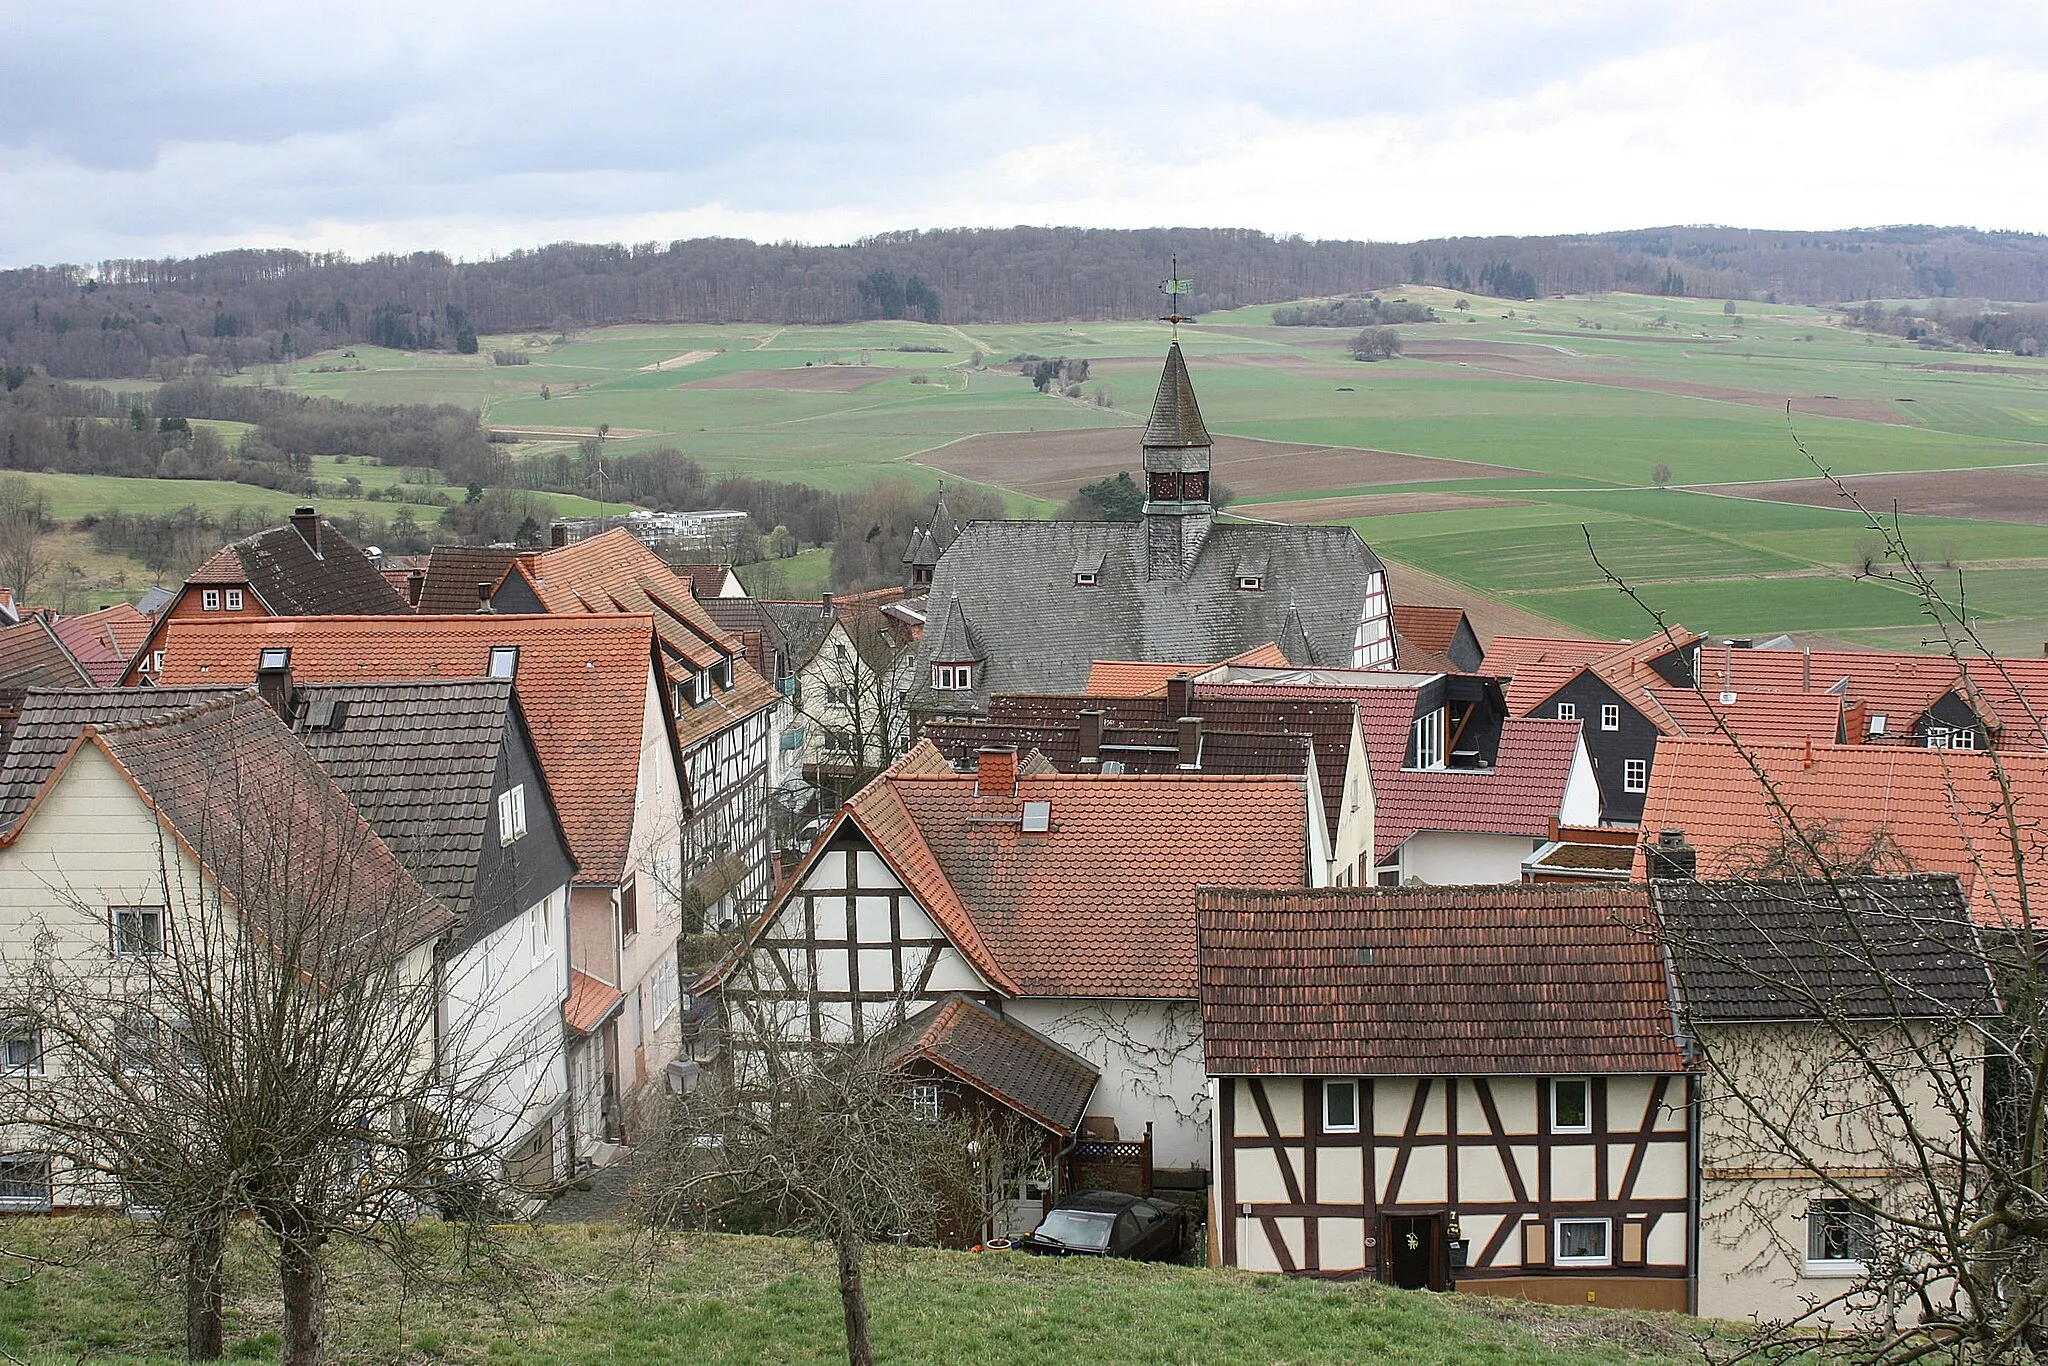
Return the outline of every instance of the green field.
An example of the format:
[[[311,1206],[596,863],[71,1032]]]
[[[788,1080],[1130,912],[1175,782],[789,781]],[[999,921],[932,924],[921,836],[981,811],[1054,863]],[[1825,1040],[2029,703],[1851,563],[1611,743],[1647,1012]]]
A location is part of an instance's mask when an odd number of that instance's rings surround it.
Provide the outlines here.
[[[1614,1313],[1168,1266],[889,1248],[871,1254],[868,1275],[876,1357],[892,1363],[1234,1362],[1373,1363],[1388,1366],[1594,1366],[1694,1362],[1709,1326],[1667,1315]],[[617,1226],[559,1225],[507,1232],[504,1266],[455,1267],[443,1229],[422,1228],[434,1275],[402,1296],[382,1266],[337,1241],[329,1284],[330,1361],[362,1363],[501,1362],[508,1366],[824,1362],[846,1360],[830,1249],[804,1240],[687,1235],[660,1246]],[[178,1298],[134,1230],[120,1221],[20,1220],[8,1224],[4,1248],[54,1260],[16,1262],[0,1287],[0,1354],[26,1366],[165,1366],[183,1360]],[[229,1262],[229,1360],[276,1360],[278,1302],[268,1261],[243,1238]]]
[[[1719,485],[1818,478],[1794,437],[1836,472],[1858,475],[1962,471],[2020,482],[2000,492],[1974,494],[1957,515],[1906,516],[1903,528],[1924,558],[1987,576],[1972,602],[1986,628],[2018,642],[2048,634],[2048,361],[1934,351],[1834,326],[1824,311],[1787,305],[1616,295],[1506,301],[1417,287],[1387,293],[1432,304],[1444,321],[1400,328],[1410,354],[1392,362],[1358,365],[1342,347],[1349,330],[1272,327],[1270,306],[1209,315],[1181,334],[1209,427],[1220,434],[1474,461],[1505,467],[1501,475],[1323,492],[1485,493],[1527,505],[1358,517],[1352,524],[1390,558],[1575,629],[1632,635],[1642,613],[1604,584],[1585,543],[1663,608],[1704,630],[1755,635],[1787,630],[1895,645],[1921,629],[1920,605],[1894,589],[1853,578],[1876,538],[1850,509],[1805,506]],[[1130,430],[1131,462],[1168,336],[1150,323],[961,327],[879,322],[848,327],[618,326],[556,339],[492,336],[475,357],[355,349],[354,359],[320,356],[253,377],[304,392],[370,402],[454,402],[479,409],[492,428],[549,429],[511,447],[517,456],[559,450],[604,423],[617,450],[673,445],[714,468],[851,490],[886,475],[929,489],[946,477],[928,463],[948,444],[975,434],[1114,428]],[[1080,400],[1037,394],[1010,359],[1020,353],[1090,359],[1092,371]],[[1321,492],[1238,487],[1222,464],[1217,479],[1237,489],[1243,510]],[[1011,491],[1015,513],[1043,515],[1053,503]],[[498,367],[490,351],[519,349],[532,363]],[[396,472],[356,468],[366,487]]]

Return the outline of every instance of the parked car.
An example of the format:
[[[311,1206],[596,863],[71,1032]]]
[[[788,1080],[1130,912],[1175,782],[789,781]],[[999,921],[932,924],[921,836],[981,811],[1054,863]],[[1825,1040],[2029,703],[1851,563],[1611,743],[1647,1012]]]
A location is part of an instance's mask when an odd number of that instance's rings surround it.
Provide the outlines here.
[[[1024,1250],[1047,1255],[1079,1255],[1165,1261],[1177,1260],[1183,1248],[1187,1226],[1187,1214],[1171,1202],[1144,1198],[1123,1192],[1100,1190],[1074,1194],[1048,1213],[1037,1229],[1019,1241]]]

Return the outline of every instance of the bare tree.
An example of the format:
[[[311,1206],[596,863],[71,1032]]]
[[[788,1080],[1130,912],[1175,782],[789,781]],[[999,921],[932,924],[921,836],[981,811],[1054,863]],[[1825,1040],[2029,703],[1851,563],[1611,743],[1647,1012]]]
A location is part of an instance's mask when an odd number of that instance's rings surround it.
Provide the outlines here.
[[[911,741],[911,719],[907,702],[912,641],[896,632],[888,618],[874,610],[841,610],[837,619],[846,639],[829,637],[801,678],[793,702],[806,736],[806,763],[814,769],[816,784],[834,809],[902,756]]]
[[[24,475],[12,474],[0,478],[0,581],[13,588],[17,602],[25,602],[54,567],[45,538],[50,529],[48,498]]]
[[[198,708],[162,725],[123,727],[105,733],[119,761],[148,785],[159,822],[155,872],[132,905],[109,907],[94,893],[59,885],[27,951],[8,960],[0,1010],[40,1053],[36,1068],[10,1070],[0,1091],[0,1115],[33,1131],[77,1201],[144,1209],[179,1256],[190,1358],[218,1357],[222,1348],[222,1259],[229,1228],[245,1217],[261,1229],[277,1258],[286,1362],[316,1364],[325,1350],[325,1247],[338,1236],[363,1241],[410,1268],[421,1256],[410,1227],[424,1210],[479,1223],[489,1212],[506,1085],[532,1063],[514,1050],[487,1055],[443,1009],[438,943],[451,918],[400,865],[261,702],[246,698]],[[184,787],[150,781],[172,763],[190,775]]]

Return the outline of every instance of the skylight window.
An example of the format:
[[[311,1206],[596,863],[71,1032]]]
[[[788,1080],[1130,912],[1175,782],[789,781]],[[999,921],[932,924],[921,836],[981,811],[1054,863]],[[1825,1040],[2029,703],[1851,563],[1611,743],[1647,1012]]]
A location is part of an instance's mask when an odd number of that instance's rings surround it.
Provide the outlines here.
[[[493,646],[490,651],[487,677],[494,679],[511,679],[515,677],[519,651],[518,646]]]
[[[1044,833],[1049,832],[1051,801],[1025,801],[1023,809],[1022,824],[1021,828],[1024,833]]]
[[[289,668],[291,650],[286,648],[266,648],[259,650],[259,671],[268,671],[283,670]]]

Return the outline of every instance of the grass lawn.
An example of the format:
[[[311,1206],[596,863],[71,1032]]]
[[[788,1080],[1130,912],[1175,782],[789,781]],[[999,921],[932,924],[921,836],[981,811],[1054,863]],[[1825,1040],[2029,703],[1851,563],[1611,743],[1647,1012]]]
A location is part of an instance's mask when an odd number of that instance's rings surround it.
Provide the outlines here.
[[[1540,1307],[1516,1302],[1140,1264],[887,1249],[871,1257],[869,1281],[877,1358],[893,1363],[1252,1362],[1561,1366],[1696,1362],[1705,1325],[1673,1316]],[[511,1274],[456,1279],[444,1254],[441,1283],[400,1298],[381,1265],[338,1251],[329,1308],[333,1361],[356,1363],[477,1362],[555,1366],[844,1361],[837,1288],[829,1251],[808,1241],[693,1234],[659,1247],[611,1225],[556,1225],[510,1234]],[[0,1285],[0,1352],[32,1366],[85,1361],[138,1366],[182,1360],[177,1296],[159,1280],[134,1224],[28,1220],[8,1224],[0,1247],[61,1259],[26,1275],[18,1265]],[[278,1305],[268,1271],[251,1239],[235,1248],[230,1289],[230,1359],[275,1360]],[[440,1229],[425,1232],[445,1255]]]

